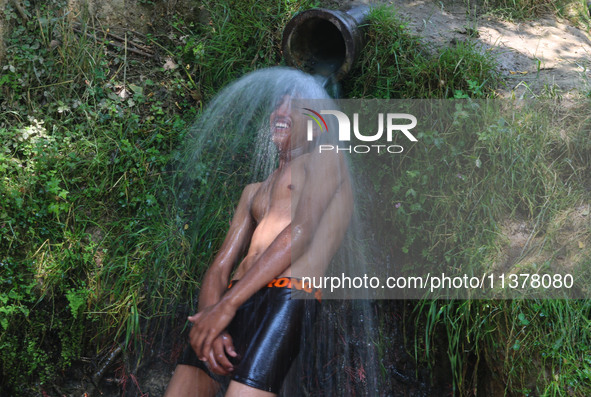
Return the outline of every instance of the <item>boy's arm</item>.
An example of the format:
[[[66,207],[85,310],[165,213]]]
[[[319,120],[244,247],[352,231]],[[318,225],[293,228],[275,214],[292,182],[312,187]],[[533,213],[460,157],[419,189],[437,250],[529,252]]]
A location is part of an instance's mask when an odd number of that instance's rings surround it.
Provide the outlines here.
[[[219,301],[226,290],[229,282],[230,275],[234,267],[247,248],[252,236],[255,226],[250,210],[253,197],[257,190],[260,184],[252,184],[245,187],[234,215],[229,229],[222,245],[214,260],[206,272],[203,279],[198,304],[198,311],[215,304]]]
[[[205,357],[209,354],[212,342],[225,328],[233,318],[238,307],[275,277],[285,271],[290,265],[292,261],[304,254],[323,214],[344,181],[348,178],[341,156],[337,155],[329,156],[312,155],[309,162],[306,166],[306,176],[299,201],[294,213],[292,222],[281,232],[234,287],[225,293],[218,303],[190,318],[196,331],[192,344],[199,357]]]
[[[260,184],[253,184],[245,186],[227,234],[221,247],[214,260],[206,272],[199,295],[198,308],[199,312],[218,303],[227,288],[231,271],[248,247],[255,227],[250,211],[253,198]],[[220,375],[227,375],[234,369],[226,355],[235,357],[236,355],[231,337],[225,332],[217,336],[212,343],[212,347],[207,356],[199,358],[208,362],[210,370]],[[190,333],[191,340],[196,331],[193,327]]]

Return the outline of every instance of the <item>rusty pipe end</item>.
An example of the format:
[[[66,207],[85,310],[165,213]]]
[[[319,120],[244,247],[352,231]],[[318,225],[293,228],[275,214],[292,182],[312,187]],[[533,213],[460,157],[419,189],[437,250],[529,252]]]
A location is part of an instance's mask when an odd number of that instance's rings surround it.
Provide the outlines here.
[[[342,79],[349,71],[360,53],[365,41],[363,24],[369,11],[369,6],[364,5],[354,7],[347,10],[310,9],[299,13],[289,21],[283,32],[282,48],[284,58],[287,64],[311,74],[323,75],[327,77],[332,76],[337,81]]]

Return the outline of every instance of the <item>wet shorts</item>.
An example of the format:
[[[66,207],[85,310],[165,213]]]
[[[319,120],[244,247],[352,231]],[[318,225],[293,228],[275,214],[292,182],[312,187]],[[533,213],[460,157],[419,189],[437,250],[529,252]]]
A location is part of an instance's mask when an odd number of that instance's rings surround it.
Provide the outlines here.
[[[236,358],[229,357],[235,369],[229,378],[251,387],[277,394],[281,390],[281,385],[299,351],[300,339],[303,327],[308,327],[313,320],[318,302],[314,299],[291,299],[293,286],[293,293],[310,293],[303,290],[296,279],[280,278],[272,281],[246,301],[237,311],[227,330],[232,338],[235,349],[238,354]],[[199,360],[190,344],[184,351],[178,363],[197,367],[205,371],[210,377],[223,384],[230,380],[211,373],[205,363]]]

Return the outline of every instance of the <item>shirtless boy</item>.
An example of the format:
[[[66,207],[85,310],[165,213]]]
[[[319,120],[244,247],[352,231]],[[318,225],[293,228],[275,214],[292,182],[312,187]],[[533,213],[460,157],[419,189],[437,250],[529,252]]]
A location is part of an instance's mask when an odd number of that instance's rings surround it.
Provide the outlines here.
[[[302,289],[299,281],[291,278],[292,273],[321,276],[341,242],[350,219],[353,203],[350,183],[342,157],[338,154],[315,153],[306,137],[306,119],[299,106],[294,106],[291,95],[284,95],[270,117],[271,137],[279,152],[279,166],[264,182],[251,184],[244,189],[223,245],[205,274],[199,298],[198,313],[188,318],[193,324],[190,333],[190,345],[177,367],[166,392],[165,397],[214,396],[219,389],[218,376],[231,378],[225,396],[272,396],[278,394],[282,382],[298,352],[303,317],[311,304],[318,304],[314,299],[291,299],[291,290]]]

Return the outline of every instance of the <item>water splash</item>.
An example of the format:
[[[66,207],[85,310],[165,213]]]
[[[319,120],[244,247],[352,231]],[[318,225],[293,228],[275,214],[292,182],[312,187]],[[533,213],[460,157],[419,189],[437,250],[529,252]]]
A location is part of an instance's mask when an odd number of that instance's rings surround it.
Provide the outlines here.
[[[184,166],[183,172],[186,178],[184,189],[190,187],[191,183],[204,177],[202,164],[208,161],[218,163],[228,160],[227,155],[231,157],[243,153],[255,153],[248,181],[265,179],[276,167],[277,154],[274,146],[269,139],[269,116],[282,96],[298,94],[306,98],[325,99],[330,97],[324,88],[325,81],[319,81],[314,77],[294,69],[277,67],[257,71],[247,75],[223,89],[212,101],[189,132],[182,162]],[[219,154],[218,159],[213,159],[212,154]]]

